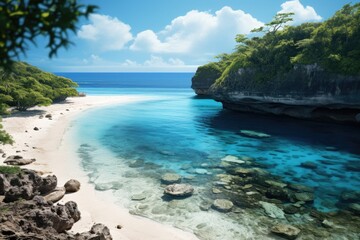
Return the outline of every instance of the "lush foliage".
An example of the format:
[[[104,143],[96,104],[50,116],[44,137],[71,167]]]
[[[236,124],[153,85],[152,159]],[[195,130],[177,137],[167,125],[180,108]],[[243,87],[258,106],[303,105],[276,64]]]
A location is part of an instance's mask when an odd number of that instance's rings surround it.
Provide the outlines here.
[[[0,69],[0,101],[3,109],[8,106],[14,107],[18,110],[22,111],[37,105],[49,105],[53,102],[56,102],[64,100],[70,96],[75,96],[78,94],[75,88],[77,84],[66,78],[57,76],[53,74],[42,71],[26,63],[18,62],[13,64],[11,71],[5,71]]]
[[[0,66],[9,67],[14,59],[18,59],[20,55],[26,52],[29,43],[35,44],[34,40],[36,36],[42,35],[48,38],[47,48],[49,48],[49,57],[56,56],[58,50],[63,47],[67,48],[71,43],[68,37],[68,32],[76,32],[76,24],[81,17],[87,17],[94,12],[96,7],[92,5],[85,5],[79,4],[77,0],[0,0]]]
[[[17,166],[0,166],[0,174],[17,174],[21,172],[21,168]]]
[[[286,79],[280,78],[298,65],[309,65],[314,64],[329,72],[344,75],[360,75],[360,3],[352,5],[346,5],[331,18],[323,23],[305,23],[299,26],[283,26],[286,22],[291,20],[292,13],[286,14],[276,15],[273,21],[254,31],[266,33],[261,37],[254,37],[250,39],[243,35],[239,35],[235,38],[238,43],[235,52],[221,59],[217,62],[213,64],[209,64],[206,66],[225,66],[221,75],[217,80],[215,86],[232,87],[238,83],[235,82],[237,73],[242,69],[244,74],[251,75],[251,81],[247,82],[245,87],[256,87],[257,90],[264,90],[260,87],[272,88],[275,85],[286,84]],[[284,81],[281,83],[274,81]]]

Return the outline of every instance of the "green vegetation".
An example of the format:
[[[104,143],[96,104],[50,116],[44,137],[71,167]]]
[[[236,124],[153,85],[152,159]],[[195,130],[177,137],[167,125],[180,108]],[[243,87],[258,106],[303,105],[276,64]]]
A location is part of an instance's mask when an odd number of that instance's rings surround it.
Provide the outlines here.
[[[42,0],[38,1],[18,0],[0,0],[0,65],[7,68],[10,67],[14,59],[18,59],[21,54],[25,54],[28,48],[29,43],[35,44],[34,38],[40,35],[48,38],[49,57],[55,56],[60,48],[64,47],[67,48],[71,43],[68,38],[69,32],[75,32],[77,23],[81,17],[87,17],[96,10],[96,6],[79,4],[77,0]]]
[[[42,106],[50,105],[51,103],[65,100],[68,96],[77,96],[78,94],[75,88],[77,84],[66,78],[57,76],[53,74],[42,71],[41,70],[26,63],[21,62],[13,63],[12,71],[5,71],[0,69],[0,74],[1,78],[0,85],[0,90],[1,102],[4,109],[7,106],[14,107],[20,111],[24,111],[31,107],[38,105],[44,105]]]
[[[215,89],[219,87],[223,89],[245,90],[260,92],[265,92],[280,88],[285,89],[286,84],[296,88],[296,84],[301,85],[301,83],[296,83],[296,79],[291,82],[284,76],[288,73],[299,66],[311,65],[319,67],[328,72],[343,75],[358,76],[360,72],[360,2],[352,5],[348,4],[336,13],[333,17],[322,23],[305,23],[299,26],[284,26],[287,22],[291,20],[292,13],[282,13],[275,16],[274,20],[267,24],[261,28],[253,30],[255,32],[263,32],[264,36],[248,39],[243,34],[236,37],[237,44],[235,52],[229,55],[222,55],[218,62],[212,63],[206,65],[199,68],[193,80],[194,81],[202,81],[202,76],[211,74],[217,79],[213,87]],[[208,73],[203,73],[204,66],[208,69]],[[218,72],[220,68],[222,72],[220,78]],[[241,80],[238,73],[241,72]]]
[[[17,174],[21,172],[21,168],[17,166],[0,166],[0,174]]]
[[[47,106],[54,102],[64,101],[68,96],[77,96],[78,94],[75,88],[77,84],[69,79],[45,72],[35,67],[23,62],[16,62],[12,64],[11,70],[0,68],[0,114],[7,114],[10,106],[20,111],[24,111],[32,107],[39,105]],[[0,143],[5,144],[12,144],[13,142],[12,138],[3,130],[0,123]]]

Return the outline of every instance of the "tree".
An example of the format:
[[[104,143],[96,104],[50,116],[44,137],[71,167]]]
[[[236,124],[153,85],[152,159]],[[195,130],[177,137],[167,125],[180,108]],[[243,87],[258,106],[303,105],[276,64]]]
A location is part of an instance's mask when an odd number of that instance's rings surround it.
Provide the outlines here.
[[[77,0],[0,0],[0,67],[9,68],[14,60],[18,60],[21,54],[25,54],[28,49],[29,42],[36,45],[35,38],[40,35],[48,37],[47,49],[49,47],[49,58],[55,56],[60,48],[67,48],[71,43],[68,37],[69,32],[75,32],[77,23],[81,17],[87,17],[94,12],[97,7],[93,5],[87,5],[79,4]]]
[[[280,13],[276,14],[272,21],[259,28],[255,29],[254,29],[250,32],[262,32],[275,34],[275,33],[286,25],[286,24],[294,19],[290,16],[292,16],[295,14],[291,12],[289,13]]]

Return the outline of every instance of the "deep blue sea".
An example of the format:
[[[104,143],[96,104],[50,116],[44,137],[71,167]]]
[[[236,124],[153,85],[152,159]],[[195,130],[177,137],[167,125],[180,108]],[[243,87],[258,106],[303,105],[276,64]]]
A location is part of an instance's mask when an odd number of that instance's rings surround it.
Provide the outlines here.
[[[340,195],[345,192],[360,191],[360,175],[358,171],[360,162],[360,127],[322,123],[275,117],[240,113],[224,110],[221,104],[210,99],[196,97],[190,87],[193,73],[56,73],[70,78],[79,84],[79,91],[91,95],[132,95],[152,97],[147,100],[124,105],[106,107],[88,111],[75,122],[75,130],[78,136],[79,152],[84,170],[89,174],[90,180],[98,191],[112,191],[119,204],[128,208],[131,212],[182,228],[201,232],[197,235],[208,234],[210,239],[251,239],[261,235],[263,239],[267,239],[260,225],[254,228],[255,221],[246,221],[247,212],[241,212],[241,224],[237,220],[239,215],[219,213],[215,211],[201,211],[198,206],[212,201],[216,196],[211,192],[215,183],[225,176],[226,172],[223,168],[217,168],[224,157],[231,155],[243,159],[247,157],[252,159],[257,167],[272,174],[285,183],[295,183],[315,188],[314,207],[320,211],[326,212],[338,210]],[[163,187],[160,183],[161,174],[173,172],[181,175],[185,182],[191,183],[196,189],[194,196],[183,200],[165,201],[162,197]],[[250,138],[240,134],[240,130],[251,130],[270,134],[271,138],[263,139]],[[132,201],[133,196],[141,194],[147,196],[142,201]],[[305,162],[313,162],[313,167],[305,168],[300,165]],[[205,222],[206,227],[197,227]]]

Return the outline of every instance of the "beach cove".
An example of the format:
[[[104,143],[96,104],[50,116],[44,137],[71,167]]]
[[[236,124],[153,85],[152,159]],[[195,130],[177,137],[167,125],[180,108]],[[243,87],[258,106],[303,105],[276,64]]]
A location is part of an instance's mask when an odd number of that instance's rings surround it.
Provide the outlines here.
[[[81,168],[79,158],[76,152],[75,146],[71,145],[72,141],[70,136],[67,134],[73,120],[86,110],[103,106],[116,104],[119,105],[137,101],[143,101],[148,99],[141,97],[117,96],[89,96],[80,98],[68,98],[65,103],[56,104],[46,107],[36,107],[26,112],[14,114],[3,119],[4,128],[12,135],[15,141],[14,145],[5,145],[1,148],[8,155],[20,154],[26,158],[35,158],[36,162],[25,167],[31,169],[47,174],[53,174],[57,176],[59,185],[62,185],[71,178],[81,181],[81,188],[79,192],[67,195],[59,202],[75,201],[78,205],[81,215],[81,220],[75,224],[71,231],[76,232],[81,232],[87,230],[95,223],[102,223],[108,226],[114,239],[180,239],[198,239],[190,233],[144,218],[128,214],[128,210],[124,209],[117,205],[112,201],[113,197],[106,192],[98,192],[94,190],[94,186],[88,183],[88,178]],[[47,118],[39,118],[40,115],[51,114],[51,119]],[[39,130],[33,130],[36,126]],[[115,228],[120,225],[121,229]]]

